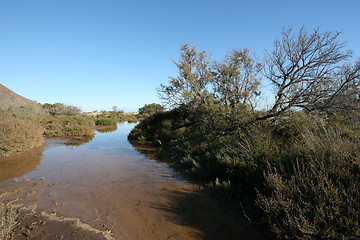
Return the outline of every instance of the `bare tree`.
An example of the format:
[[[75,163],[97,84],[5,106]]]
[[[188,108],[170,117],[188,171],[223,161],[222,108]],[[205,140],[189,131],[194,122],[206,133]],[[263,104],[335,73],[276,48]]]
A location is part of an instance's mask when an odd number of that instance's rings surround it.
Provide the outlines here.
[[[227,54],[223,62],[216,62],[214,65],[212,85],[213,85],[215,95],[218,100],[228,106],[234,107],[239,103],[245,104],[249,106],[253,109],[254,107],[255,99],[260,93],[258,89],[261,79],[258,75],[262,68],[261,64],[256,62],[250,55],[250,50],[246,48],[243,50],[232,50],[232,53]]]
[[[345,49],[345,44],[339,41],[340,32],[325,32],[321,33],[319,29],[315,29],[310,33],[303,27],[295,34],[292,28],[284,29],[282,35],[282,39],[274,41],[275,49],[271,52],[267,52],[265,59],[264,74],[270,81],[276,90],[275,102],[273,106],[263,118],[268,118],[277,116],[286,111],[293,108],[301,108],[309,111],[329,109],[332,105],[335,98],[352,84],[358,75],[359,68],[351,68],[351,71],[345,71],[344,63],[351,58],[351,51]]]
[[[176,107],[185,104],[195,106],[201,103],[205,102],[208,92],[207,87],[211,79],[210,58],[205,51],[197,52],[196,49],[188,44],[184,44],[181,48],[181,58],[177,61],[173,60],[179,71],[179,77],[170,77],[169,84],[166,86],[162,84],[158,90],[160,98],[164,100],[169,107]]]
[[[357,63],[353,64],[348,63],[343,65],[336,73],[335,71],[334,82],[335,86],[333,87],[337,91],[329,97],[326,101],[315,107],[314,108],[328,112],[348,113],[354,110],[360,110],[360,60],[358,60]]]

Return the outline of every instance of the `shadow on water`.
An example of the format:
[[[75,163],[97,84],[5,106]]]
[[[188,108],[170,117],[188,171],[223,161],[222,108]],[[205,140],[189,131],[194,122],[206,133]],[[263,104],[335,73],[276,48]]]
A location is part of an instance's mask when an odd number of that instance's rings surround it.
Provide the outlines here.
[[[191,227],[199,230],[202,234],[198,235],[195,239],[207,239],[211,240],[218,239],[231,240],[246,239],[268,239],[254,229],[242,214],[239,203],[237,209],[223,206],[229,204],[214,197],[212,193],[206,190],[184,191],[180,189],[163,189],[163,193],[168,199],[167,203],[163,203],[153,206],[155,208],[171,214],[175,214],[178,218],[174,220],[178,224]],[[153,147],[152,142],[140,141],[129,141],[136,151],[145,156],[146,158],[160,162],[167,162],[168,156],[165,150],[158,147]],[[181,175],[193,184],[200,184],[190,176]]]
[[[19,177],[25,174],[34,170],[40,163],[41,158],[43,154],[44,145],[29,151],[24,151],[19,153],[15,153],[5,157],[0,157],[0,181],[2,181],[10,179]]]
[[[129,142],[136,151],[144,156],[148,159],[157,161],[158,162],[167,162],[166,159],[167,156],[165,152],[162,148],[153,146],[152,142],[148,141],[141,141],[129,140]]]
[[[230,210],[222,204],[228,204],[215,199],[209,192],[203,191],[193,191],[189,192],[176,190],[167,190],[169,204],[160,204],[155,208],[171,213],[175,213],[179,218],[177,224],[193,227],[200,230],[205,235],[200,239],[207,239],[212,240],[216,239],[231,240],[236,240],[241,239],[246,240],[250,240],[258,239],[256,240],[267,239],[263,235],[256,231],[246,219],[240,213]]]

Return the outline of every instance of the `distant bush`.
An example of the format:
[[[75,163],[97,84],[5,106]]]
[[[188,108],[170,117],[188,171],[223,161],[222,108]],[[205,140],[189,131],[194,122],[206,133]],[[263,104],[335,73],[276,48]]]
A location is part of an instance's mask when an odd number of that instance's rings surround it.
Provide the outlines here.
[[[97,119],[106,118],[110,118],[114,119],[118,122],[138,122],[139,120],[139,115],[134,113],[125,113],[122,111],[115,111],[117,112],[111,111],[103,111],[103,112],[95,114],[93,113],[88,114],[94,121]]]
[[[117,124],[117,120],[110,118],[99,118],[101,119],[96,119],[95,121],[95,125],[111,126],[116,126]]]
[[[79,108],[78,107],[65,105],[61,103],[57,103],[53,104],[46,103],[42,105],[43,109],[44,109],[50,113],[48,114],[54,115],[52,116],[63,115],[70,115],[68,116],[74,115],[78,115],[81,113],[81,109]]]
[[[135,123],[139,121],[139,116],[138,114],[124,113],[118,117],[117,120],[120,122],[124,122]]]
[[[41,124],[44,126],[45,130],[44,135],[47,136],[57,137],[62,136],[89,136],[94,134],[94,122],[88,118],[81,116],[60,116],[56,117],[52,116],[49,116],[41,120]]]
[[[43,142],[43,138],[42,134],[44,129],[39,125],[27,120],[18,119],[8,115],[4,114],[0,114],[0,155],[7,155],[16,152],[24,150],[29,150],[35,147],[40,146]]]

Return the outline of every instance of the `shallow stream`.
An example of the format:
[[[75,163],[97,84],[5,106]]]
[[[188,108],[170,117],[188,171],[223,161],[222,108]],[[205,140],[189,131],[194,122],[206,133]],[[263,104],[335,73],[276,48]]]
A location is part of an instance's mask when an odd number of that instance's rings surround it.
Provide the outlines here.
[[[129,132],[135,125],[121,122],[116,128],[97,130],[94,138],[76,141],[70,144],[54,139],[47,140],[47,144],[43,147],[8,157],[0,157],[0,200],[7,197],[6,193],[11,191],[27,197],[20,198],[23,205],[36,205],[37,210],[47,214],[52,214],[60,218],[76,218],[92,228],[107,232],[115,239],[257,239],[256,235],[245,225],[239,217],[221,209],[218,202],[212,200],[201,192],[195,183],[182,177],[157,157],[158,149],[148,144],[143,145],[131,144],[126,140]]]

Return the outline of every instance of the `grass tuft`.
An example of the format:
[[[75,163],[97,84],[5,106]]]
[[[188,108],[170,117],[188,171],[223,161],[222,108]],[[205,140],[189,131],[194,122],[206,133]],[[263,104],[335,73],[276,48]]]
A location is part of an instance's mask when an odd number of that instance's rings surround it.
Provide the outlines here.
[[[11,233],[18,223],[17,221],[18,213],[19,215],[18,210],[15,209],[11,206],[7,204],[7,205],[0,203],[0,239],[3,240],[11,239]]]

